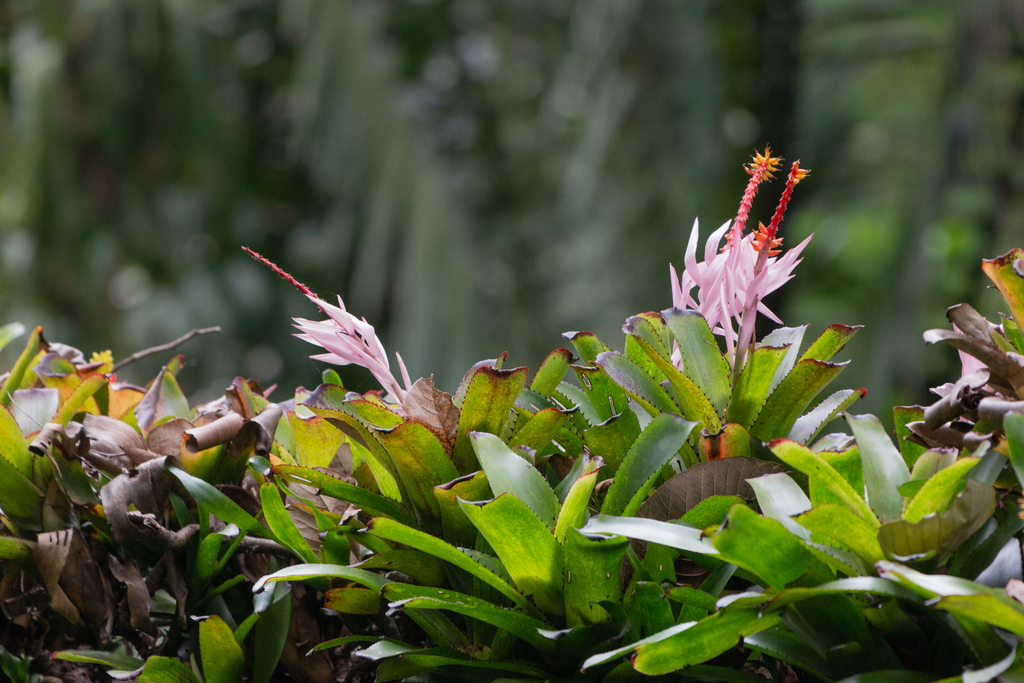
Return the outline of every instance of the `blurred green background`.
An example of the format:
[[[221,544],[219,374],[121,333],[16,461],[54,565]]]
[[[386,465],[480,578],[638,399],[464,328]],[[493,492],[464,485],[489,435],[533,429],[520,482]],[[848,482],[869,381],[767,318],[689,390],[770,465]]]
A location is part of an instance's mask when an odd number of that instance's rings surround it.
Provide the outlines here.
[[[967,299],[992,318],[999,300],[986,291],[978,261],[1024,244],[1024,2],[1005,0],[737,0],[733,2],[597,0],[3,0],[0,22],[0,319],[44,326],[47,339],[122,356],[204,326],[221,325],[225,333],[195,340],[182,348],[190,362],[181,379],[193,398],[213,398],[239,373],[286,388],[317,385],[321,368],[307,358],[315,349],[291,337],[290,316],[317,316],[306,299],[240,251],[241,244],[266,254],[323,296],[342,294],[350,310],[374,323],[389,352],[401,351],[414,377],[431,373],[449,391],[472,362],[508,350],[511,363],[536,366],[567,330],[590,329],[621,350],[623,320],[632,313],[671,306],[668,264],[680,265],[693,218],[700,217],[703,236],[734,215],[747,177],[740,168],[763,145],[813,171],[797,191],[783,228],[787,246],[816,233],[793,282],[769,302],[789,325],[864,324],[846,355],[854,360],[839,384],[868,387],[865,411],[927,400],[927,387],[960,374],[954,352],[922,343],[924,329],[945,325],[944,308]],[[780,179],[763,187],[751,219],[768,221],[782,187]],[[126,367],[120,378],[145,383],[160,363]],[[368,373],[346,372],[351,388],[376,388]]]

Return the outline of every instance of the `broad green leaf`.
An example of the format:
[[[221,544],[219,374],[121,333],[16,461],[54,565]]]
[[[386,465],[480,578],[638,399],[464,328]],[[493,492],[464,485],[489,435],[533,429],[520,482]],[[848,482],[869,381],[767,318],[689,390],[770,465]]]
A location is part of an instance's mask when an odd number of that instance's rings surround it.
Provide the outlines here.
[[[612,616],[597,603],[608,601],[618,604],[622,597],[622,586],[619,573],[621,561],[629,542],[621,536],[604,537],[584,534],[576,529],[569,529],[565,538],[565,585],[564,594],[566,622],[570,628],[586,624],[611,621]]]
[[[475,473],[458,478],[434,488],[434,495],[439,505],[443,531],[443,537],[455,545],[462,547],[473,547],[477,535],[476,529],[466,516],[458,502],[459,498],[471,502],[479,502],[492,497],[486,475],[482,470]]]
[[[789,434],[796,421],[814,398],[826,386],[841,372],[848,363],[832,363],[809,359],[805,359],[798,362],[772,393],[750,428],[751,434],[764,442]]]
[[[730,509],[737,504],[745,504],[744,499],[739,496],[731,495],[715,495],[702,500],[678,519],[684,523],[698,529],[706,529],[712,526],[721,524],[727,516]],[[661,519],[656,516],[652,519]]]
[[[322,384],[301,404],[329,422],[344,433],[358,449],[383,495],[394,500],[402,500],[393,464],[387,452],[367,426],[358,416],[358,412],[346,404],[344,388],[334,385]]]
[[[1006,545],[1024,526],[1024,520],[1021,516],[1021,509],[1018,504],[1004,499],[1003,504],[996,509],[995,516],[986,521],[982,528],[960,546],[949,565],[949,571],[951,575],[972,579],[976,578],[998,558]],[[1016,557],[1020,557],[1019,550]]]
[[[33,474],[33,456],[29,451],[29,445],[15,419],[7,409],[0,406],[0,457],[16,470],[27,478],[31,478]],[[0,493],[14,493],[9,484],[4,483],[4,488],[0,489]]]
[[[923,420],[924,409],[920,406],[896,406],[893,410],[896,432],[896,440],[902,456],[908,467],[913,467],[917,459],[927,448],[908,439],[912,432],[905,426],[909,423]]]
[[[865,490],[862,466],[860,455],[856,445],[851,445],[844,450],[836,451],[815,451],[825,462],[833,467],[850,485],[859,497],[863,498],[863,494]],[[844,503],[841,499],[826,487],[820,479],[812,478],[809,483],[809,493],[813,505],[825,503]],[[847,437],[852,444],[852,436],[842,435]]]
[[[672,350],[672,336],[661,314],[649,312],[627,318],[622,330],[626,333],[624,352],[626,356],[639,365],[659,383],[664,382],[667,378],[660,368],[671,362]],[[655,364],[654,357],[660,357],[660,362]]]
[[[1006,436],[1008,448],[1008,454],[1013,469],[1019,483],[1024,487],[1024,414],[1012,412],[1004,416],[1003,425]]]
[[[666,597],[663,588],[657,581],[642,581],[634,584],[629,592],[628,609],[629,618],[631,622],[631,633],[635,636],[648,636],[672,627],[675,623],[671,604]]]
[[[547,526],[515,494],[503,493],[492,501],[483,503],[468,503],[460,501],[464,512],[492,547],[518,589],[527,596],[532,596],[538,607],[547,614],[560,615],[564,613],[564,602],[562,594],[563,568],[562,549]]]
[[[569,529],[577,529],[584,523],[590,499],[596,483],[599,467],[602,461],[596,457],[585,464],[583,473],[571,486],[559,512],[554,532],[556,540],[561,544],[564,540]]]
[[[903,499],[897,489],[910,479],[909,470],[901,454],[893,445],[885,429],[877,418],[872,415],[847,415],[847,419],[855,437],[861,457],[868,503],[873,511],[888,521],[901,519]]]
[[[515,678],[493,678],[497,683],[528,680],[532,681],[545,674],[545,669],[523,661],[503,661],[495,659],[477,659],[459,650],[444,648],[430,648],[406,652],[381,662],[377,668],[375,680],[381,683],[402,680],[418,680],[422,674],[435,669],[441,669],[443,677],[459,678],[471,680],[482,679],[491,680],[495,673],[515,674]]]
[[[29,337],[26,346],[10,371],[0,390],[0,406],[9,406],[13,392],[20,388],[26,372],[42,346],[45,342],[42,337],[42,327],[35,327]]]
[[[313,564],[317,563],[318,559],[298,529],[285,507],[279,489],[275,484],[269,482],[260,487],[260,496],[264,517],[271,530],[280,542],[291,550],[300,558],[307,563]]]
[[[506,630],[518,637],[542,649],[550,649],[550,642],[538,633],[538,629],[547,629],[549,624],[522,613],[506,608],[499,607],[485,600],[454,591],[423,587],[400,583],[391,583],[383,591],[384,597],[392,603],[392,607],[423,609],[442,609],[472,617]]]
[[[647,644],[660,642],[679,634],[694,626],[698,622],[687,622],[670,627],[665,630],[619,648],[590,656],[583,663],[580,670],[585,671],[589,668],[610,662],[625,654],[635,651],[639,647]]]
[[[456,468],[460,474],[467,474],[479,469],[469,432],[483,432],[495,435],[499,435],[519,392],[524,388],[528,370],[525,366],[509,370],[497,370],[492,367],[485,366],[478,369],[469,384],[461,409],[453,458]]]
[[[619,517],[602,514],[592,517],[580,531],[584,534],[614,534],[659,544],[685,551],[708,555],[718,555],[717,551],[709,539],[703,537],[703,531],[689,526],[634,517]]]
[[[445,582],[444,566],[438,558],[418,550],[402,548],[373,555],[353,567],[366,570],[375,570],[398,571],[408,576],[420,585],[441,587]]]
[[[829,568],[815,557],[813,553],[777,521],[764,518],[745,506],[737,505],[731,511],[712,541],[722,558],[752,573],[767,586],[780,587],[802,578],[813,583],[822,583],[833,578]]]
[[[749,457],[731,457],[697,464],[675,475],[659,487],[638,509],[636,516],[664,521],[678,520],[705,500],[718,496],[738,496],[747,500],[754,500],[754,492],[747,480],[752,478],[782,470],[782,465]],[[693,524],[701,529],[708,525]]]
[[[380,538],[402,544],[434,556],[452,564],[479,579],[510,599],[517,605],[535,616],[541,616],[536,608],[518,591],[506,581],[450,544],[426,533],[385,518],[376,518],[367,525],[367,531]]]
[[[542,363],[530,385],[530,389],[543,396],[548,397],[555,392],[567,373],[572,359],[572,354],[568,349],[560,348],[551,352]]]
[[[1024,257],[1024,249],[1015,248],[995,259],[982,259],[982,269],[985,273],[996,285],[1010,309],[1019,330],[1024,328],[1024,274],[1024,268],[1020,268],[1020,259]]]
[[[952,500],[965,486],[964,479],[967,474],[978,462],[980,458],[966,457],[958,460],[954,463],[933,475],[909,502],[903,515],[903,519],[911,525],[921,521],[926,515],[944,512]]]
[[[309,467],[328,467],[344,441],[343,433],[318,415],[305,420],[293,411],[286,411],[287,424],[291,426],[295,447],[294,457],[300,466]]]
[[[779,521],[788,531],[806,541],[810,541],[810,533],[791,518],[811,508],[810,500],[799,486],[787,473],[773,473],[748,480],[755,493],[762,516]]]
[[[585,391],[578,386],[562,381],[553,397],[557,397],[560,404],[568,409],[576,409],[572,416],[573,421],[579,430],[584,430],[590,426],[599,424],[608,419],[601,416]]]
[[[169,471],[180,480],[192,498],[209,512],[225,522],[234,524],[244,531],[266,538],[276,540],[274,533],[265,527],[229,498],[213,486],[202,480],[174,467],[169,467]]]
[[[509,443],[509,447],[526,446],[540,453],[549,447],[554,438],[565,423],[570,413],[558,408],[546,408],[539,411],[527,420],[522,426],[517,429]]]
[[[616,473],[614,482],[609,489],[601,509],[602,514],[610,515],[621,514],[628,508],[632,508],[626,515],[635,512],[643,501],[643,497],[637,498],[637,494],[648,490],[654,484],[653,479],[685,443],[697,423],[686,421],[674,413],[666,413],[657,416],[638,437]]]
[[[726,422],[737,423],[749,429],[767,401],[774,377],[790,348],[789,346],[769,346],[762,343],[757,345],[748,353],[746,361],[734,385],[726,415]]]
[[[286,465],[280,465],[272,468],[273,473],[285,480],[305,484],[317,489],[318,494],[349,502],[373,515],[390,517],[406,524],[415,524],[413,518],[403,509],[393,501],[365,489],[352,485],[321,472],[309,468]]]
[[[610,350],[595,334],[585,331],[580,332],[569,332],[563,333],[563,337],[570,341],[574,346],[581,359],[586,362],[593,362],[599,354]]]
[[[923,452],[917,459],[911,471],[911,481],[920,481],[924,483],[940,471],[952,465],[957,460],[958,450],[950,448],[934,448]]]
[[[0,536],[0,560],[10,560],[21,563],[30,563],[33,557],[34,543],[32,542],[9,536]]]
[[[584,432],[583,440],[590,452],[601,457],[610,472],[617,471],[629,450],[641,433],[641,429],[637,417],[632,411],[628,410],[613,416],[602,423],[596,424]]]
[[[698,385],[689,377],[678,370],[667,355],[663,355],[644,338],[631,337],[644,352],[647,358],[668,381],[673,390],[675,399],[683,416],[705,424],[710,431],[718,431],[721,427],[720,412]]]
[[[832,324],[824,330],[820,335],[808,348],[800,359],[813,359],[823,361],[828,361],[843,348],[852,336],[864,326],[849,326],[841,324]]]
[[[389,581],[372,572],[342,565],[310,563],[290,566],[270,574],[262,576],[253,586],[253,593],[261,592],[267,584],[279,581],[296,581],[320,578],[339,578],[359,583],[378,592]]]
[[[856,390],[841,390],[833,394],[821,402],[811,411],[797,419],[789,433],[787,438],[805,445],[811,442],[821,430],[855,402],[866,395],[867,391],[863,388]]]
[[[731,375],[728,362],[719,349],[718,343],[703,316],[696,312],[672,308],[661,312],[665,322],[673,334],[683,360],[685,375],[691,378],[712,403],[719,414],[724,414],[731,391]]]
[[[381,603],[380,594],[376,591],[370,589],[358,587],[342,587],[328,590],[325,595],[325,602],[324,607],[344,614],[375,615],[380,613]]]
[[[769,396],[791,372],[800,356],[800,347],[808,325],[793,328],[785,327],[775,329],[761,340],[761,345],[765,346],[786,348],[786,354],[776,370],[768,391]]]
[[[244,655],[229,626],[218,615],[213,615],[201,622],[199,626],[199,637],[204,679],[206,683],[235,683],[240,682],[244,663]]]
[[[820,455],[792,441],[780,439],[771,443],[770,448],[777,457],[791,467],[807,475],[812,483],[817,482],[828,490],[860,517],[874,528],[878,528],[879,521],[863,498],[857,493],[846,479]]]
[[[741,639],[776,625],[781,621],[781,616],[773,614],[763,616],[755,611],[737,611],[725,613],[716,613],[698,622],[689,629],[653,643],[646,643],[637,648],[632,663],[636,670],[647,675],[664,674],[707,661],[734,647]]]
[[[959,616],[963,616],[974,619],[1011,632],[1024,638],[1024,612],[1011,606],[1006,602],[993,595],[977,595],[946,595],[933,604],[936,608],[948,611]]]
[[[969,480],[966,489],[956,496],[950,509],[944,513],[926,516],[914,525],[904,519],[883,524],[879,530],[879,541],[884,552],[892,558],[906,558],[935,554],[941,562],[987,522],[995,510],[995,492],[992,486]]]
[[[661,386],[635,363],[620,354],[613,352],[606,352],[599,355],[595,362],[611,379],[653,416],[657,416],[662,413],[670,413],[681,414],[680,408],[676,405]]]
[[[147,660],[143,671],[135,678],[140,683],[199,683],[199,679],[186,664],[174,658],[159,656],[151,656]]]
[[[619,413],[628,409],[629,401],[625,392],[604,370],[593,363],[585,366],[578,364],[570,365],[592,410],[585,413],[588,419],[593,418],[592,424],[606,420]]]
[[[550,529],[554,529],[560,505],[554,492],[539,471],[528,462],[507,447],[499,437],[486,433],[470,432],[469,436],[477,458],[487,476],[487,480],[495,497],[499,497],[505,493],[510,493],[520,500]]]
[[[1024,335],[1022,335],[1021,329],[1011,318],[1007,317],[1005,313],[1000,313],[1001,325],[1004,335],[1012,344],[1015,348],[1017,353],[1024,353]]]
[[[863,518],[859,516],[850,508],[843,505],[824,504],[815,507],[796,518],[797,522],[811,531],[828,537],[831,542],[855,553],[870,566],[885,558],[877,538],[879,529]]]
[[[340,406],[343,411],[347,412],[375,429],[392,429],[404,421],[403,417],[397,413],[388,405],[379,400],[371,400],[372,394],[368,394],[367,397],[359,397],[345,400]]]
[[[291,610],[292,598],[290,590],[286,591],[279,586],[272,591],[267,591],[269,602],[261,612],[261,616],[255,625],[254,640],[253,677],[254,683],[270,683],[284,648],[291,620]]]
[[[813,645],[787,628],[780,626],[775,626],[744,638],[744,647],[787,663],[812,674],[823,680],[834,680],[838,677],[832,673],[828,663],[821,652]]]
[[[429,637],[440,646],[447,646],[464,651],[472,646],[465,633],[458,627],[440,610],[419,610],[411,608],[405,612],[416,624],[420,626]]]
[[[409,420],[389,430],[377,432],[377,437],[388,452],[404,484],[411,503],[421,513],[433,518],[440,517],[440,509],[433,492],[434,487],[458,478],[459,474],[437,437],[423,424]]]

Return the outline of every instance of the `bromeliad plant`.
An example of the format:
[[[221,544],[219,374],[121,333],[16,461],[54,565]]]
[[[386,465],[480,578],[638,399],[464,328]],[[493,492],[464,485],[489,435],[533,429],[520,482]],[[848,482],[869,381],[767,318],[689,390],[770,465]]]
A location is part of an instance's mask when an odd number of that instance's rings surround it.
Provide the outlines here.
[[[943,333],[988,365],[943,393],[942,407],[897,409],[897,446],[873,416],[844,415],[865,390],[841,390],[811,406],[845,365],[832,360],[858,328],[834,324],[801,352],[805,327],[781,327],[756,340],[757,313],[779,323],[763,299],[791,278],[806,241],[782,254],[779,228],[794,188],[807,174],[794,163],[770,225],[744,235],[755,194],[782,164],[767,151],[755,156],[737,218],[710,235],[699,263],[695,223],[681,274],[672,269],[673,308],[627,319],[621,354],[587,332],[565,334],[573,349],[554,350],[531,377],[526,367],[505,368],[505,356],[475,364],[452,395],[437,389],[430,377],[412,383],[398,355],[399,380],[371,325],[321,298],[259,255],[327,315],[326,321],[296,320],[301,338],[325,349],[316,359],[368,368],[384,391],[348,392],[331,370],[317,389],[276,405],[254,384],[238,379],[220,401],[190,408],[174,382],[175,360],[147,389],[122,389],[104,358],[91,365],[59,349],[41,357],[38,334],[3,386],[19,436],[0,449],[0,502],[9,531],[0,544],[9,561],[1,587],[43,585],[57,613],[75,602],[76,569],[54,570],[40,551],[45,533],[65,534],[77,558],[93,557],[93,579],[120,608],[108,627],[81,612],[105,650],[65,651],[57,656],[135,672],[139,680],[270,681],[278,662],[296,680],[328,681],[333,657],[352,655],[348,679],[371,674],[378,680],[628,681],[655,674],[680,680],[843,679],[879,671],[887,680],[926,681],[963,676],[977,683],[1022,673],[1020,478],[1024,478],[1024,416],[1015,413],[1020,330],[1005,317],[1001,327],[986,326],[962,307],[950,317],[962,332]],[[1024,289],[1002,264],[998,281],[1017,320]],[[843,414],[854,435],[820,433]],[[12,392],[56,390],[55,409],[40,408],[44,395]],[[939,436],[959,434],[953,449]]]

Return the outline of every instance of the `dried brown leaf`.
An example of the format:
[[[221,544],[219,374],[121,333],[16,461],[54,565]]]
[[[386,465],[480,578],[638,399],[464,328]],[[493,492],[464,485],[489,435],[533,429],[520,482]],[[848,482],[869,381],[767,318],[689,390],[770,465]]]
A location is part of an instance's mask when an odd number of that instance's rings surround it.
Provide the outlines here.
[[[150,450],[159,456],[180,456],[181,452],[182,434],[187,430],[192,429],[193,425],[189,420],[182,418],[175,418],[169,421],[159,424],[150,431],[146,439]]]
[[[245,422],[244,418],[238,413],[228,410],[225,414],[207,423],[186,430],[187,438],[185,444],[188,452],[195,453],[231,441],[238,433]]]
[[[455,406],[451,395],[436,388],[432,377],[418,379],[409,390],[402,404],[408,418],[422,423],[438,437],[450,455],[453,448],[459,424],[460,410]]]
[[[151,635],[156,635],[150,617],[150,594],[134,560],[130,560],[122,564],[116,557],[111,554],[108,558],[108,564],[112,575],[119,581],[125,584],[127,592],[127,599],[130,615],[130,622],[132,627]]]

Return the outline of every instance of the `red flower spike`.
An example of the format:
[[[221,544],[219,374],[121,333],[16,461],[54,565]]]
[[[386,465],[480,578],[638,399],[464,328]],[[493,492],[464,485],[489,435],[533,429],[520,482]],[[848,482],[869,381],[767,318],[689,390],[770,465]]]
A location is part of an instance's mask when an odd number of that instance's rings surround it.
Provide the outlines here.
[[[754,235],[753,246],[756,251],[760,252],[764,245],[768,240],[768,229],[763,223],[759,223],[759,229]],[[782,244],[782,238],[770,239],[769,252],[768,256],[772,257],[777,256],[781,250],[776,248]]]
[[[242,249],[255,259],[267,266],[282,278],[294,286],[301,292],[308,297],[312,299],[318,299],[320,298],[305,285],[300,282],[294,277],[282,269],[270,260],[258,253],[242,245]]]
[[[772,240],[772,248],[781,243],[781,239],[775,240],[776,235],[796,184],[806,177],[809,172],[809,170],[799,168],[799,160],[793,163],[787,180],[786,187],[781,197],[766,233],[757,245],[758,250],[765,240]]]
[[[771,179],[773,174],[777,169],[782,160],[780,157],[771,157],[770,148],[766,147],[764,154],[755,152],[752,163],[744,167],[747,173],[751,176],[742,198],[738,213],[734,222],[733,229],[729,231],[726,246],[723,250],[731,247],[736,236],[742,235],[758,187],[763,180]]]

